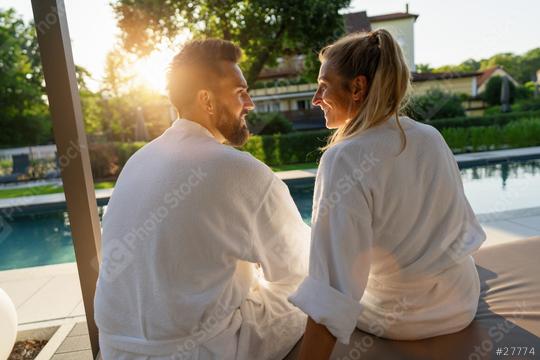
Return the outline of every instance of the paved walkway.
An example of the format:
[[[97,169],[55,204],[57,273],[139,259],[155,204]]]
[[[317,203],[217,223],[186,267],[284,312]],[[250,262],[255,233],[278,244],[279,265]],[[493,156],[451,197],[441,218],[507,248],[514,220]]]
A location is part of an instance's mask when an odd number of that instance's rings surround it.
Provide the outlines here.
[[[85,314],[76,264],[72,263],[61,264],[11,270],[0,271],[0,287],[6,291],[16,306],[19,325],[48,321],[59,319],[81,316]]]

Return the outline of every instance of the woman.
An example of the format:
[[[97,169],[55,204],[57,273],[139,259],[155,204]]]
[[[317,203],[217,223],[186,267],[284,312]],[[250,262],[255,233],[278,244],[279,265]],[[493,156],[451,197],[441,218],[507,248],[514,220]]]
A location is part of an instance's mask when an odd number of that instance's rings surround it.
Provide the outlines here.
[[[464,194],[460,173],[452,153],[437,130],[432,127],[398,115],[410,87],[409,71],[399,46],[386,29],[349,35],[320,51],[319,86],[312,102],[323,109],[328,129],[336,129],[321,160],[315,186],[312,222],[312,238],[309,275],[289,300],[310,316],[301,348],[301,359],[328,358],[337,340],[347,345],[355,327],[378,336],[392,339],[413,340],[456,332],[466,327],[475,316],[480,289],[478,275],[471,254],[485,241],[485,236]]]

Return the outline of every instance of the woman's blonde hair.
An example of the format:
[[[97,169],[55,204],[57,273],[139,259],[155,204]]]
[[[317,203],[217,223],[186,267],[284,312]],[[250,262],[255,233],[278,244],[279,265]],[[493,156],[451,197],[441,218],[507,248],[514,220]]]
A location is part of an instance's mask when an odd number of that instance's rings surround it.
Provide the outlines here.
[[[399,121],[399,112],[407,99],[410,87],[410,72],[399,45],[387,30],[380,29],[366,33],[355,33],[348,35],[325,47],[319,52],[319,61],[324,62],[329,62],[337,73],[346,83],[360,75],[366,76],[368,89],[360,110],[356,116],[335,131],[324,149],[328,148],[338,142],[345,140],[386,120],[395,115],[400,131],[403,151],[406,145],[406,137]]]

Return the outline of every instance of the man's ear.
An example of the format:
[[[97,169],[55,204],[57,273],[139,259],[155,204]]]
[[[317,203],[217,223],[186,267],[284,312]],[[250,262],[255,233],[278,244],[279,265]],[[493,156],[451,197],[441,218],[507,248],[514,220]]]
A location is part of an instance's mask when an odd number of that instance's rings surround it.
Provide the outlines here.
[[[359,75],[352,80],[351,88],[352,92],[352,97],[354,101],[359,101],[364,99],[367,92],[367,85],[368,87],[367,78],[363,75]]]
[[[207,90],[199,90],[197,94],[197,99],[199,104],[202,108],[202,109],[208,113],[208,114],[213,115],[215,110],[214,107],[212,99],[212,94]]]

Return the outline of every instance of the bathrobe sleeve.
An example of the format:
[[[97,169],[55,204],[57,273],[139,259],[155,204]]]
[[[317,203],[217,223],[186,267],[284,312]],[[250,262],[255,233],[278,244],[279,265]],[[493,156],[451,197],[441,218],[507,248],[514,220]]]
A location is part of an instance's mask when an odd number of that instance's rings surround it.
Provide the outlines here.
[[[309,259],[310,228],[303,220],[295,204],[285,183],[272,174],[272,180],[257,209],[253,216],[253,226],[251,232],[252,248],[250,252],[250,261],[260,264],[266,281],[285,284],[298,283],[307,275]]]
[[[292,303],[300,308],[316,322],[324,325],[341,343],[348,344],[362,309],[359,302],[366,286],[370,268],[370,256],[372,240],[372,221],[369,198],[362,188],[362,180],[370,168],[356,169],[347,159],[346,153],[329,148],[322,158],[315,186],[312,225],[312,236],[309,275],[289,299]]]

